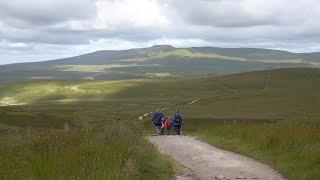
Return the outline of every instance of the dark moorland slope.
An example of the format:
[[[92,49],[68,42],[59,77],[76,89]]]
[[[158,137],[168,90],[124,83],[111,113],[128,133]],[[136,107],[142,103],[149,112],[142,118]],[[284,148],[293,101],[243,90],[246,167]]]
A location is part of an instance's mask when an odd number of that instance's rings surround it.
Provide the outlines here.
[[[320,61],[320,53],[294,53],[283,51],[266,49],[244,48],[227,48],[205,47],[177,48],[167,45],[152,46],[154,47],[136,49],[122,50],[116,51],[104,50],[73,57],[62,59],[40,62],[13,64],[0,66],[0,83],[9,82],[26,81],[44,79],[113,79],[141,79],[148,78],[192,75],[215,74],[225,74],[245,72],[268,69],[298,67],[319,67]]]

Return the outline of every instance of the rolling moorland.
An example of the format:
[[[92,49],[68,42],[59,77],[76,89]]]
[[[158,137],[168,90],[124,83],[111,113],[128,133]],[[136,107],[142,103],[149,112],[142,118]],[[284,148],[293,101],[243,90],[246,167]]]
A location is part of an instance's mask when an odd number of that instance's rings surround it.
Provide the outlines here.
[[[52,178],[71,179],[168,179],[176,167],[169,158],[159,155],[153,147],[144,140],[144,135],[154,133],[148,113],[161,106],[169,116],[176,108],[181,109],[186,119],[182,133],[195,136],[214,145],[252,157],[272,166],[289,179],[320,179],[320,135],[319,110],[320,70],[316,68],[287,68],[280,69],[257,71],[227,75],[203,75],[157,79],[123,80],[36,80],[29,82],[0,84],[0,130],[1,134],[0,149],[2,160],[0,167],[0,177],[6,179],[28,178],[35,179]]]
[[[266,49],[244,48],[227,48],[205,47],[177,48],[167,45],[159,45],[146,48],[123,50],[117,51],[104,50],[73,57],[62,59],[41,62],[4,65],[0,66],[0,83],[55,79],[66,80],[66,79],[73,80],[115,80],[138,79],[165,77],[173,77],[190,76],[208,74],[214,74],[219,75],[269,69],[296,67],[319,67],[320,61],[320,53],[294,53],[283,51]]]

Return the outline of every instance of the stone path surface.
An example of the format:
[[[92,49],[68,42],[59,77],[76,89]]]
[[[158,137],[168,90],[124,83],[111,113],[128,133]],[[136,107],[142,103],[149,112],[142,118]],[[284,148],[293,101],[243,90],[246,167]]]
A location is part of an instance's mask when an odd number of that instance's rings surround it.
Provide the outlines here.
[[[279,180],[284,179],[279,173],[268,166],[250,158],[228,151],[217,148],[201,141],[193,137],[185,136],[148,136],[147,140],[156,146],[161,153],[169,155],[175,160],[179,162],[186,167],[192,170],[193,178],[189,175],[183,178],[183,174],[174,178],[175,179],[214,179],[253,179]]]

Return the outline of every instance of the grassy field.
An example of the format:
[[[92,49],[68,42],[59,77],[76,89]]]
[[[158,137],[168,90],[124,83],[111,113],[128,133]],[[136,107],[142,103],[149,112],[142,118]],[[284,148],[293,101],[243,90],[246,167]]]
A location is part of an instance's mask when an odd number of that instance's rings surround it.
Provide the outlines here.
[[[279,121],[260,121],[262,120],[231,121],[203,119],[194,119],[185,125],[184,132],[186,134],[197,136],[201,139],[219,147],[247,155],[270,165],[281,172],[286,178],[299,180],[302,179],[320,179],[320,125],[319,121],[287,121],[283,120]]]
[[[29,105],[5,107],[0,108],[1,119],[0,134],[0,152],[1,156],[0,171],[0,179],[169,179],[172,172],[172,167],[169,161],[157,153],[153,146],[149,145],[143,137],[140,129],[136,122],[128,121],[133,117],[137,117],[134,108],[124,106],[120,103],[110,104],[102,101],[96,102],[85,102],[51,103],[42,103]],[[127,112],[119,114],[120,108]]]
[[[49,131],[51,132],[28,132],[28,128],[25,132],[20,132],[15,135],[5,136],[1,136],[0,147],[1,158],[0,173],[0,179],[169,179],[171,171],[171,166],[168,161],[159,156],[152,146],[146,143],[144,139],[134,131],[128,129],[124,126],[120,125],[119,127],[106,126],[100,129],[83,129],[77,132]]]
[[[156,107],[167,108],[167,115],[172,114],[176,108],[181,109],[186,119],[184,133],[194,135],[215,145],[238,152],[263,161],[277,169],[290,179],[319,179],[319,142],[320,97],[318,93],[320,89],[320,71],[316,69],[282,69],[267,71],[261,71],[223,76],[208,76],[147,80],[115,81],[42,81],[26,83],[0,85],[0,124],[1,141],[0,146],[1,158],[5,159],[0,166],[0,178],[13,179],[24,177],[39,179],[47,177],[96,179],[115,178],[125,179],[122,169],[129,166],[132,171],[130,178],[143,179],[167,179],[172,171],[170,163],[155,153],[155,149],[146,143],[142,136],[148,133],[154,133],[148,116],[144,117],[144,113],[153,111]],[[63,147],[61,151],[55,151],[56,147]],[[144,120],[138,120],[138,116],[143,116]],[[118,121],[119,117],[121,126],[119,131]],[[24,104],[17,106],[8,106],[15,104]],[[115,164],[108,163],[118,160]],[[35,158],[38,153],[40,159]],[[111,170],[101,171],[106,168]],[[49,172],[52,168],[56,170]],[[66,168],[67,172],[62,170]]]
[[[165,112],[169,115],[174,113],[175,108],[181,109],[186,117],[186,122],[183,132],[190,135],[197,136],[201,139],[217,146],[233,151],[241,153],[262,161],[280,171],[283,175],[289,179],[309,179],[311,180],[320,178],[320,133],[319,112],[320,100],[318,94],[320,87],[320,78],[319,70],[313,69],[283,69],[270,72],[271,76],[268,86],[266,88],[266,80],[269,72],[267,71],[249,73],[220,77],[195,78],[161,83],[158,86],[147,84],[142,85],[144,90],[142,94],[147,95],[152,92],[160,92],[150,87],[156,87],[163,90],[161,92],[162,96],[171,98],[171,103],[163,105],[170,108]],[[146,121],[144,125],[147,133],[151,133],[152,126]],[[176,86],[180,88],[180,93],[175,93],[169,89]],[[140,96],[138,90],[135,96]],[[135,93],[131,88],[130,92]],[[177,101],[175,96],[179,97]]]

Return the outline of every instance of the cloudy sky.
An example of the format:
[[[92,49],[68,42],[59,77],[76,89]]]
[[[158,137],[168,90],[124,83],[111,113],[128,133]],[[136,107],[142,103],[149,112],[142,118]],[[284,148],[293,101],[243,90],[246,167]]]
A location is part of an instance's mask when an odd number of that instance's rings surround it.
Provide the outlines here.
[[[280,49],[298,52],[320,51],[320,0],[314,0],[27,0],[0,0],[0,64],[18,62],[46,60],[72,56],[103,49],[124,49],[151,46],[157,44],[170,44],[177,47],[198,46],[243,47],[254,47]]]

